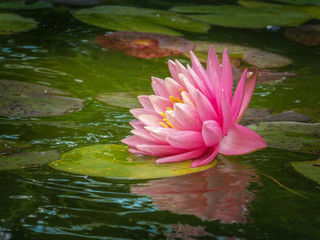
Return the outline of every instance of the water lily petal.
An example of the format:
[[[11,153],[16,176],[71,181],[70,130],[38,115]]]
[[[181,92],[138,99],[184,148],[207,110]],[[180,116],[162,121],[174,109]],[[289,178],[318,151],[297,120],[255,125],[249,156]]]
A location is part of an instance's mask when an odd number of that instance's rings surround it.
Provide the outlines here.
[[[159,96],[151,95],[149,98],[152,104],[155,111],[160,114],[160,113],[164,113],[167,109],[168,108],[172,108],[173,106],[172,102],[166,98]]]
[[[204,80],[199,78],[193,69],[189,66],[188,65],[188,70],[190,74],[191,78],[195,83],[198,87],[195,88],[199,88],[201,91],[207,98],[212,99],[212,97],[209,91],[207,86],[205,85]]]
[[[166,117],[169,122],[173,127],[174,128],[178,130],[185,130],[184,128],[177,119],[175,114],[173,110],[168,110],[165,112],[166,116]]]
[[[191,96],[188,92],[184,91],[181,93],[183,103],[190,106],[194,108],[196,108],[196,106]]]
[[[267,147],[266,143],[258,134],[243,126],[236,124],[228,131],[228,135],[223,138],[220,143],[220,148],[219,152],[222,154],[227,155],[233,155],[244,154],[249,153],[258,149]]]
[[[142,108],[133,108],[135,109],[131,109],[130,112],[135,118],[139,119],[139,116],[142,115],[147,115],[145,114],[149,115],[158,116],[159,118],[159,114],[152,109],[153,110],[150,110]]]
[[[180,80],[178,76],[179,72],[177,71],[175,62],[174,62],[171,60],[168,61],[168,66],[170,73],[172,77],[175,81],[180,82]]]
[[[192,78],[188,78],[183,74],[179,74],[179,77],[181,81],[183,86],[187,89],[187,91],[191,96],[193,99],[194,101],[194,94],[196,89],[197,89],[194,85],[190,80]]]
[[[136,148],[141,151],[147,152],[150,155],[154,156],[158,156],[162,157],[163,156],[167,156],[179,154],[185,151],[184,149],[181,149],[173,147],[169,145],[153,145],[143,144],[141,145],[137,145],[137,147]]]
[[[213,146],[217,144],[221,140],[222,136],[222,130],[220,124],[216,121],[212,120],[208,120],[203,123],[202,131],[202,135],[206,146]]]
[[[230,128],[231,124],[231,108],[226,96],[225,91],[222,91],[221,107],[222,111],[223,123],[223,136],[226,135],[226,134]]]
[[[145,129],[149,131],[152,136],[162,141],[166,141],[166,139],[167,135],[178,131],[177,129],[172,128],[156,127],[152,127],[146,126]]]
[[[251,99],[255,86],[256,82],[257,74],[258,76],[258,72],[257,70],[253,72],[253,73],[250,77],[246,84],[244,91],[244,96],[240,110],[238,120],[237,118],[236,123],[239,123],[244,115],[247,108]]]
[[[216,144],[218,145],[208,148],[207,150],[200,158],[196,159],[192,162],[191,167],[197,167],[208,164],[214,160],[214,159],[217,155],[219,151],[219,144]]]
[[[156,77],[152,77],[152,85],[151,83],[154,92],[156,95],[161,96],[167,98],[169,98],[169,94],[166,89],[165,85],[164,80]]]
[[[219,81],[221,72],[221,68],[220,65],[219,60],[213,46],[211,45],[209,49],[207,63],[207,69],[206,67],[207,74],[209,78],[213,82]]]
[[[176,119],[185,130],[201,131],[202,123],[198,115],[197,111],[193,108],[187,105],[181,103],[178,103],[174,104],[174,112]]]
[[[230,61],[227,48],[225,48],[223,52],[222,68],[221,73],[221,82],[220,82],[222,87],[225,91],[226,96],[230,104],[231,104],[232,97],[233,83],[232,70]]]
[[[142,105],[144,109],[151,110],[153,109],[152,103],[150,102],[149,95],[141,95],[137,97],[139,98],[138,99],[141,104]]]
[[[201,148],[194,150],[171,156],[162,158],[158,158],[160,159],[156,160],[156,163],[163,163],[178,162],[186,160],[188,160],[199,157],[200,156],[206,151],[206,148]]]
[[[204,143],[201,133],[196,131],[176,131],[178,132],[174,132],[167,135],[166,139],[169,144],[174,147],[178,148],[189,149],[189,150],[194,149],[205,146]]]
[[[182,90],[184,90],[184,88],[174,80],[171,78],[165,78],[165,85],[170,96],[177,97],[179,97],[181,101],[181,89]]]
[[[131,136],[121,140],[121,142],[127,145],[132,148],[136,148],[137,145],[141,144],[145,144],[146,142],[145,140],[139,137],[134,135],[135,136]]]
[[[146,140],[146,141],[156,144],[167,144],[167,142],[163,140],[161,140],[151,135],[149,131],[146,129],[135,129],[131,131],[133,134],[141,138]]]
[[[135,129],[140,129],[144,128],[145,124],[138,120],[133,120],[135,121],[130,121],[129,124]]]
[[[158,123],[161,122],[162,122],[162,118],[156,116],[144,114],[143,114],[139,116],[139,120],[143,123],[148,126],[152,126],[157,127],[162,126]]]
[[[211,103],[209,101],[199,90],[196,90],[195,93],[195,101],[198,112],[201,120],[204,122],[208,120],[216,120],[218,119],[217,114]]]
[[[245,69],[242,75],[235,92],[233,97],[231,106],[232,118],[232,125],[236,121],[239,115],[240,109],[241,108],[244,96],[245,83],[246,81],[247,69]]]

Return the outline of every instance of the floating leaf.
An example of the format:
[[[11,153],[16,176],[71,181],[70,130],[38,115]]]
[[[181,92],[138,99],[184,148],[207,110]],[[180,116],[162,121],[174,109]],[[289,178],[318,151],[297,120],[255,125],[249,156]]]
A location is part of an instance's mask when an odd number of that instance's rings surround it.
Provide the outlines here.
[[[268,26],[296,26],[301,24],[310,19],[310,17],[303,13],[284,9],[272,8],[246,8],[239,6],[226,6],[180,6],[169,9],[172,11],[186,13],[202,13],[197,15],[185,15],[191,19],[192,19],[211,24],[229,27],[248,28],[264,28]],[[209,14],[202,14],[204,13],[211,13]]]
[[[36,27],[37,26],[37,22],[31,18],[25,18],[13,13],[0,13],[0,35],[3,34],[10,34],[27,31],[32,29]]]
[[[27,148],[31,146],[31,144],[21,143],[13,141],[4,140],[0,139],[0,153],[5,153],[14,152],[21,149]]]
[[[83,100],[72,98],[60,96],[56,96],[56,94],[63,95],[68,94],[59,90],[48,87],[35,84],[28,83],[16,81],[4,80],[0,80],[0,116],[13,117],[32,117],[53,116],[64,115],[70,112],[78,110],[83,107]]]
[[[152,9],[148,9],[132,7],[105,5],[107,6],[99,6],[92,8],[79,10],[74,13],[74,17],[83,22],[104,28],[120,31],[132,31],[145,32],[158,33],[181,36],[182,34],[172,29],[194,32],[203,33],[208,32],[210,25],[191,20],[182,16],[182,15],[170,12]]]
[[[291,4],[293,3],[299,5],[315,4],[319,4],[319,1],[317,0],[293,0],[295,1],[289,0],[273,0],[276,2],[286,3]]]
[[[265,121],[271,122],[284,121],[304,122],[309,122],[313,119],[311,117],[305,114],[300,113],[293,111],[288,111],[286,112],[280,113],[272,115],[267,116],[264,120]]]
[[[272,113],[273,110],[271,109],[262,109],[252,108],[248,108],[246,111],[244,116],[241,121],[241,124],[244,125],[254,124],[262,121],[268,116]]]
[[[136,91],[132,92],[110,92],[98,94],[96,97],[96,99],[109,105],[119,107],[132,108],[136,108],[141,107],[141,105],[138,100],[136,96],[143,95],[148,95],[150,94],[143,92],[139,91]]]
[[[4,156],[0,156],[0,170],[10,170],[23,168],[36,167],[47,164],[48,163],[56,160],[59,159],[60,155],[57,151],[48,151],[46,152],[30,152],[13,154]]]
[[[100,3],[102,1],[100,0],[43,0],[45,1],[57,4],[74,5],[74,6],[91,5],[96,5]]]
[[[217,54],[221,55],[225,47],[227,47],[231,58],[239,58],[248,63],[259,68],[271,68],[284,66],[292,63],[292,60],[284,56],[254,48],[239,45],[228,43],[219,42],[199,41],[194,41],[195,46],[196,44],[195,54],[202,53],[207,53],[210,45],[213,45],[217,53]]]
[[[320,184],[320,159],[313,161],[291,162],[292,167],[297,171],[306,177]]]
[[[284,36],[291,40],[308,46],[312,46],[319,45],[320,43],[320,25],[301,25],[303,26],[298,26],[294,28],[288,28],[283,32]]]
[[[196,216],[205,221],[219,220],[223,223],[245,223],[249,214],[247,205],[254,199],[254,194],[247,190],[251,182],[258,182],[259,178],[254,169],[230,160],[225,157],[219,157],[219,164],[215,167],[202,172],[179,177],[151,180],[146,183],[140,183],[131,186],[131,192],[137,194],[150,196],[154,204],[161,210],[168,210],[177,214],[191,214]]]
[[[254,131],[264,138],[268,145],[268,147],[277,148],[298,152],[314,154],[320,154],[320,123],[309,123],[287,122],[262,122],[262,123],[246,126],[250,129]]]
[[[114,32],[104,35],[100,35],[96,36],[95,41],[100,45],[110,50],[121,51],[125,51],[126,55],[142,58],[153,58],[170,56],[174,55],[178,55],[194,50],[195,46],[192,42],[187,40],[180,37],[176,37],[162,34],[149,33],[129,32]]]
[[[213,161],[211,164],[197,168],[190,168],[191,160],[176,163],[164,164],[155,164],[155,157],[134,155],[129,153],[126,146],[114,144],[108,144],[104,145],[96,145],[85,147],[75,149],[63,154],[61,159],[50,164],[50,166],[56,169],[69,172],[91,176],[120,178],[135,179],[143,179],[162,178],[187,174],[205,170],[216,165],[218,161]]]
[[[319,19],[320,17],[320,6],[318,5],[306,5],[302,6],[296,5],[291,5],[287,4],[285,5],[281,4],[277,4],[265,2],[255,1],[250,1],[242,0],[237,2],[239,3],[239,4],[246,7],[253,8],[276,8],[281,9],[298,12],[306,14],[313,18]]]
[[[50,8],[54,6],[51,4],[52,3],[40,1],[39,2],[35,2],[30,4],[26,4],[26,1],[22,0],[19,1],[15,1],[5,2],[0,4],[0,8],[10,9],[19,10],[21,9],[26,10],[30,10],[44,8]]]

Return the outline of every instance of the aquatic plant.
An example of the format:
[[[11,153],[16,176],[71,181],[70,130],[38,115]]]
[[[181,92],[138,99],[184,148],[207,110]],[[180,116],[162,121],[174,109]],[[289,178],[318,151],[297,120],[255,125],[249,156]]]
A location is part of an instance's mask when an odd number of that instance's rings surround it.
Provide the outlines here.
[[[212,45],[209,50],[206,71],[192,51],[191,54],[192,67],[188,65],[186,69],[179,61],[169,61],[169,68],[172,78],[160,79],[152,76],[152,85],[155,95],[144,95],[137,97],[144,108],[135,108],[130,111],[137,120],[130,122],[135,130],[131,130],[134,135],[121,140],[130,147],[129,151],[134,154],[151,155],[160,157],[155,163],[177,162],[190,159],[194,159],[190,167],[196,167],[210,163],[220,153],[226,155],[235,155],[248,153],[258,149],[266,147],[266,143],[259,135],[247,128],[238,124],[243,116],[252,96],[255,85],[257,73],[255,72],[246,82],[247,70],[244,71],[233,96],[233,82],[231,65],[227,49],[223,52],[222,67],[220,63]]]

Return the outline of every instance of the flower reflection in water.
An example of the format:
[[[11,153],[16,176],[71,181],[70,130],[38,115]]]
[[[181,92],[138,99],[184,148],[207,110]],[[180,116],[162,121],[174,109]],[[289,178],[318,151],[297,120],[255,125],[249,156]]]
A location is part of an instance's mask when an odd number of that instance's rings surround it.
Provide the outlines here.
[[[161,210],[168,210],[174,213],[181,214],[191,214],[196,216],[205,221],[219,220],[223,223],[245,223],[249,214],[248,209],[248,205],[254,198],[254,194],[247,189],[252,182],[259,182],[259,178],[254,169],[247,166],[231,160],[226,157],[219,157],[220,161],[217,167],[212,168],[202,172],[176,177],[155,180],[151,180],[147,183],[142,184],[138,184],[131,186],[132,193],[143,195],[150,195],[155,205]]]

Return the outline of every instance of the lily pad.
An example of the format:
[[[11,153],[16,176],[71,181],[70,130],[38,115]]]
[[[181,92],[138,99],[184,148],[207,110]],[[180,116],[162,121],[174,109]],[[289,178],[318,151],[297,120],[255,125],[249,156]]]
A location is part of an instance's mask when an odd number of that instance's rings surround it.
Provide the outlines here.
[[[319,45],[320,43],[320,25],[302,25],[294,28],[288,28],[283,32],[284,36],[291,40],[302,44],[308,46],[312,46]]]
[[[119,107],[130,108],[134,108],[141,107],[141,105],[138,100],[136,96],[143,95],[149,95],[149,93],[138,91],[130,92],[132,91],[128,92],[110,92],[98,94],[96,97],[96,99],[109,105]]]
[[[320,123],[310,123],[288,122],[262,122],[262,123],[246,126],[250,129],[254,131],[264,138],[268,145],[268,147],[277,148],[298,152],[313,154],[320,154]]]
[[[191,19],[215,25],[225,26],[226,27],[249,28],[264,28],[268,26],[296,26],[301,24],[305,22],[310,19],[310,16],[300,12],[283,9],[273,8],[247,8],[239,6],[226,6],[179,6],[169,9],[172,11],[183,13],[202,13],[195,15],[185,15]]]
[[[28,31],[36,27],[37,23],[34,19],[30,18],[25,18],[13,13],[0,13],[0,35],[3,34],[12,34],[20,32]]]
[[[104,177],[135,179],[146,179],[161,178],[182,175],[202,171],[215,166],[218,162],[214,161],[208,165],[197,168],[190,168],[191,161],[185,161],[176,163],[164,164],[155,164],[155,157],[134,155],[129,153],[126,146],[114,144],[106,144],[104,145],[96,145],[85,147],[75,149],[63,154],[61,159],[50,164],[50,166],[56,169],[69,172],[91,176]]]
[[[306,177],[320,184],[320,159],[314,161],[310,161],[292,162],[291,164],[294,169]]]
[[[291,59],[281,55],[254,48],[244,46],[228,43],[219,42],[199,41],[192,42],[196,45],[195,51],[196,55],[200,52],[201,53],[207,53],[210,46],[213,45],[217,54],[221,55],[225,47],[227,47],[231,58],[239,58],[247,63],[260,68],[269,68],[280,67],[288,65],[292,63]],[[188,54],[185,55],[188,56]]]
[[[60,155],[57,151],[48,151],[46,152],[30,152],[13,154],[4,156],[0,156],[0,170],[10,170],[23,168],[36,167],[47,164],[48,163],[56,160],[59,159]]]
[[[148,33],[130,32],[114,32],[104,35],[99,35],[95,37],[95,42],[104,47],[110,50],[119,51],[125,51],[126,55],[142,58],[150,58],[165,57],[174,55],[178,55],[194,50],[195,46],[192,42],[187,40],[180,37],[171,36],[163,34]]]
[[[317,0],[293,0],[295,1],[289,0],[273,0],[276,2],[286,3],[291,4],[293,3],[299,5],[315,4],[319,4],[319,1]]]
[[[31,145],[32,144],[21,143],[13,141],[5,140],[0,139],[0,153],[7,153],[12,152],[26,148],[30,147]]]
[[[119,6],[106,5],[104,6],[99,6],[91,8],[78,10],[72,15],[79,20],[92,25],[104,28],[119,31],[133,31],[142,32],[159,33],[179,36],[183,35],[179,32],[172,29],[201,33],[205,33],[210,29],[210,25],[191,20],[179,14],[160,10],[131,7]]]
[[[62,4],[76,6],[92,5],[96,5],[100,3],[102,1],[100,0],[43,0],[45,1],[57,4]]]
[[[272,3],[266,2],[254,1],[250,1],[242,0],[237,2],[239,3],[239,4],[246,7],[253,8],[275,8],[298,12],[303,13],[308,15],[312,18],[319,19],[320,17],[320,6],[318,5],[307,5],[301,6],[301,5],[279,4]],[[296,4],[296,0],[295,2],[289,2],[292,4],[292,3]]]
[[[45,8],[50,8],[54,6],[51,3],[47,2],[40,1],[29,4],[26,4],[26,1],[22,0],[19,1],[15,1],[5,2],[0,4],[0,8],[10,9],[19,10],[23,9],[24,10],[29,10]]]
[[[61,96],[57,95],[66,95],[67,93],[61,91],[56,89],[45,86],[23,82],[7,80],[0,80],[0,116],[11,117],[32,117],[55,116],[64,115],[70,112],[80,110],[83,106],[83,100]]]

